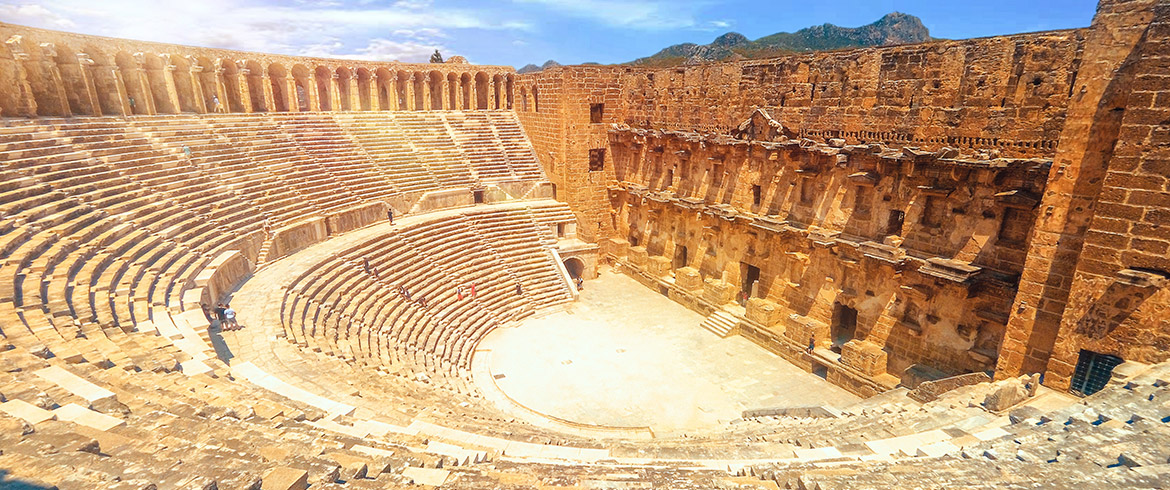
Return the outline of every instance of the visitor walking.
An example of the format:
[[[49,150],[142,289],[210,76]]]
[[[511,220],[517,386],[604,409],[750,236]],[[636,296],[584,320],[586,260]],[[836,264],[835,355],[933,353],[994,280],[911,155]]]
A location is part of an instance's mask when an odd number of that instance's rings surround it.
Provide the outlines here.
[[[583,289],[583,279],[580,277],[576,277],[575,279],[574,277],[576,287],[578,291],[584,290]]]
[[[213,95],[212,99],[213,111],[216,113],[221,113],[225,112],[223,106],[217,96]]]
[[[457,297],[460,301],[464,299],[464,295],[463,288],[462,286],[457,286],[456,291]]]
[[[815,336],[810,337],[810,338],[808,346],[806,352],[810,354],[814,351],[816,345]]]
[[[521,284],[519,283],[517,283],[515,289],[517,295],[521,295],[523,294],[523,290]]]
[[[214,310],[215,320],[220,324],[221,330],[224,326],[225,318],[225,311],[226,309],[224,303],[218,303],[216,308]]]
[[[476,290],[477,284],[473,282],[470,287],[470,294],[472,298],[475,298],[477,294]]]
[[[392,225],[394,224],[394,212],[393,208],[386,208],[388,209],[387,213],[389,224]]]
[[[183,146],[182,150],[185,156],[186,160],[190,163],[192,159],[192,151],[190,147],[188,146]]]
[[[227,326],[223,328],[226,330],[236,330],[240,328],[236,318],[237,314],[235,310],[230,307],[230,304],[225,305],[224,315]]]
[[[362,258],[362,264],[363,270],[368,274],[372,273],[371,272],[371,267],[369,262],[367,258],[363,257]]]

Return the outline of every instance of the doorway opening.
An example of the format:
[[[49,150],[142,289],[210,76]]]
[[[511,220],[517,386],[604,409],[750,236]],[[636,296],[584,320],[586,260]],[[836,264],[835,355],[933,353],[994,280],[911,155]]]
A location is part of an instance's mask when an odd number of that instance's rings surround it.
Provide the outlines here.
[[[833,312],[831,328],[832,346],[833,351],[839,353],[843,345],[854,338],[856,334],[857,320],[858,313],[856,309],[844,305],[840,303],[835,303]]]
[[[1112,370],[1125,360],[1112,355],[1103,354],[1087,350],[1081,350],[1070,387],[1072,393],[1082,396],[1091,395],[1103,389],[1111,378]]]

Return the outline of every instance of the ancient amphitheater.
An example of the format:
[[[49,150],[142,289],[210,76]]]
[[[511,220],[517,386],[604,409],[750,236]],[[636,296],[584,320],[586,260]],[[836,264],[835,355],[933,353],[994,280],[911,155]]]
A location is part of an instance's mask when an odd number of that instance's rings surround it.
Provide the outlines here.
[[[1102,0],[1091,26],[1077,29],[680,67],[568,66],[522,75],[501,66],[362,62],[292,57],[110,39],[0,24],[0,323],[0,489],[294,489],[423,487],[505,489],[1168,488],[1170,480],[1170,1]],[[216,319],[218,303],[229,303],[243,329]]]

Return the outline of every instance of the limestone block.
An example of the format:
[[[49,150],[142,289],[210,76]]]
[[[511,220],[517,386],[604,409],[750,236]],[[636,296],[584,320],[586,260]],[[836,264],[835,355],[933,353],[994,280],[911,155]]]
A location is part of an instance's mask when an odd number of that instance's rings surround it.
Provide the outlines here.
[[[688,291],[697,291],[703,289],[703,281],[701,275],[698,270],[692,267],[683,267],[675,271],[675,282],[678,287]]]
[[[298,223],[286,226],[273,231],[272,241],[267,259],[271,261],[277,258],[285,256],[322,241],[327,238],[328,232],[325,218],[317,217]]]
[[[308,471],[285,467],[276,467],[271,470],[262,477],[263,482],[261,488],[263,490],[303,490],[307,489]]]
[[[335,213],[329,214],[326,218],[328,233],[333,235],[360,228],[373,223],[385,220],[387,216],[386,203],[377,201],[345,209]]]
[[[714,304],[719,305],[734,301],[737,290],[734,285],[719,279],[709,278],[704,281],[704,299]]]
[[[630,247],[629,250],[627,260],[632,264],[643,269],[645,268],[648,257],[647,251],[645,247],[640,246],[636,247]]]
[[[773,326],[781,320],[781,316],[780,307],[775,302],[762,298],[752,298],[748,300],[746,307],[746,317],[750,320],[766,326]]]
[[[841,361],[845,365],[850,366],[861,371],[868,376],[877,376],[886,372],[887,354],[880,346],[867,340],[861,340],[853,339],[842,346]]]
[[[653,256],[647,258],[646,270],[649,274],[660,277],[669,275],[671,271],[671,262],[668,258],[660,256]]]
[[[1017,379],[1009,379],[992,392],[987,394],[982,404],[987,410],[994,411],[1001,411],[1017,404],[1028,398],[1028,393],[1024,383]]]
[[[785,336],[802,346],[807,346],[811,337],[818,345],[824,342],[827,342],[830,337],[830,328],[828,324],[799,314],[793,314],[788,317],[785,332]]]
[[[618,257],[624,257],[628,255],[629,251],[629,244],[627,240],[614,238],[610,238],[602,241],[603,253],[608,253]]]

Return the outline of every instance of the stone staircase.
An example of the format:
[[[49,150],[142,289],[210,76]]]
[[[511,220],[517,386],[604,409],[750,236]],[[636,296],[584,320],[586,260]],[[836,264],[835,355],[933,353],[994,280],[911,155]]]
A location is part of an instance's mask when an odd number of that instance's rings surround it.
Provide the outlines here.
[[[718,310],[710,315],[702,322],[700,326],[718,335],[723,339],[732,335],[737,327],[738,321],[734,316],[723,310]]]

